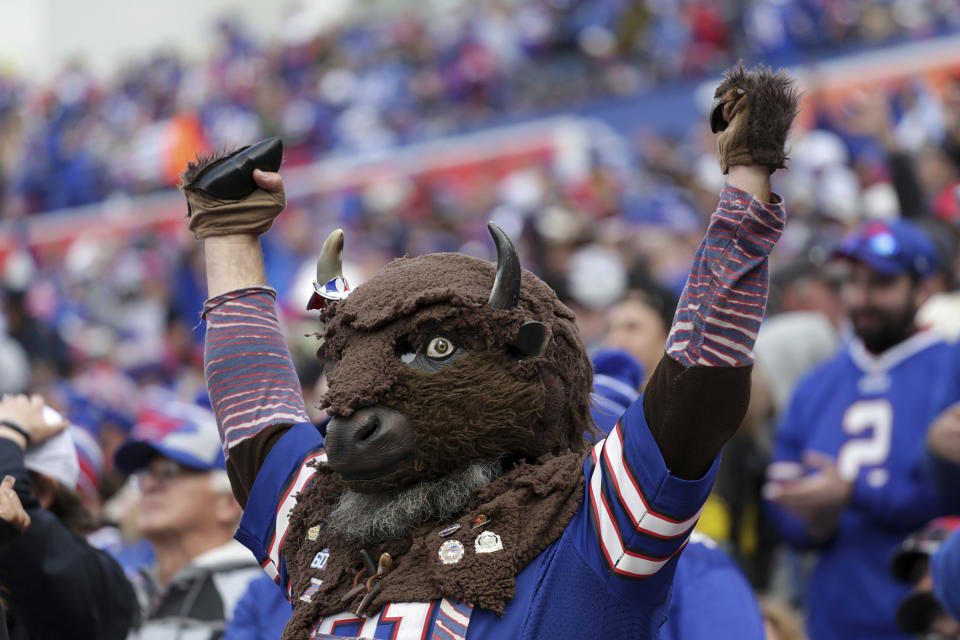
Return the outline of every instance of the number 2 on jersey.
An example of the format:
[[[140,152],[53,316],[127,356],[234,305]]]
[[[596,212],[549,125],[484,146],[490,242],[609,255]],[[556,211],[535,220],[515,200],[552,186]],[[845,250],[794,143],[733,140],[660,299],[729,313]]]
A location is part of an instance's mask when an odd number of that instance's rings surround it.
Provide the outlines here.
[[[893,422],[893,409],[889,401],[885,399],[861,400],[851,405],[844,414],[842,424],[843,432],[852,437],[841,448],[836,456],[839,473],[845,480],[853,481],[864,467],[880,465],[885,462],[890,453]]]

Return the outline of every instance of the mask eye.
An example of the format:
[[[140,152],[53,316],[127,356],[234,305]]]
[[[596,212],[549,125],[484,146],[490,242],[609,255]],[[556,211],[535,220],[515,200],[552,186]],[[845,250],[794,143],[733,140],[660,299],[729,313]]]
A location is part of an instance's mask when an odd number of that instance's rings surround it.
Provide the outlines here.
[[[438,360],[442,360],[448,358],[456,351],[456,347],[450,339],[443,336],[436,336],[429,341],[426,348],[426,355],[430,358]]]

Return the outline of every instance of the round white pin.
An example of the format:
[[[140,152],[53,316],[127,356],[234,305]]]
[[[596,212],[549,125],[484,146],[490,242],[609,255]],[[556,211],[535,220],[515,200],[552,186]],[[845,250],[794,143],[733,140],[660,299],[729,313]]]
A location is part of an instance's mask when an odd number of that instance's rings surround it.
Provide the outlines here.
[[[453,564],[457,563],[463,558],[465,550],[463,544],[459,541],[454,539],[450,539],[441,544],[438,553],[441,563],[446,564]]]

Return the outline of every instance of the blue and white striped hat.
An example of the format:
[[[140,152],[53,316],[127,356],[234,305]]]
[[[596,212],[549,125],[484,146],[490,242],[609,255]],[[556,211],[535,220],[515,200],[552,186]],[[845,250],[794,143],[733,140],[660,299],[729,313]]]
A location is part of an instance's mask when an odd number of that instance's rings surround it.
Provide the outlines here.
[[[592,358],[594,373],[594,389],[591,395],[591,411],[595,422],[603,433],[609,433],[613,428],[620,417],[639,395],[638,390],[643,383],[645,376],[644,366],[629,352],[619,349],[603,349],[595,352]]]
[[[207,409],[169,397],[160,401],[154,400],[138,414],[130,439],[117,449],[115,456],[116,467],[126,473],[134,473],[146,467],[154,456],[159,454],[171,459],[188,468],[209,471],[225,468],[224,456],[214,415]]]

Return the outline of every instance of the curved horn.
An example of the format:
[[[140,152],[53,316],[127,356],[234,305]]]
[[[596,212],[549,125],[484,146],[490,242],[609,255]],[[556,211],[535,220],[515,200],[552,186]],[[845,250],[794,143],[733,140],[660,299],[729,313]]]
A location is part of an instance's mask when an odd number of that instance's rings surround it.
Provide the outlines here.
[[[344,244],[344,232],[340,229],[336,229],[328,236],[323,245],[317,261],[317,283],[323,284],[337,277],[342,275],[342,255]]]
[[[521,268],[519,258],[513,243],[501,228],[493,222],[488,222],[487,226],[496,246],[497,252],[497,272],[487,304],[494,309],[515,309],[519,300],[521,280]]]

